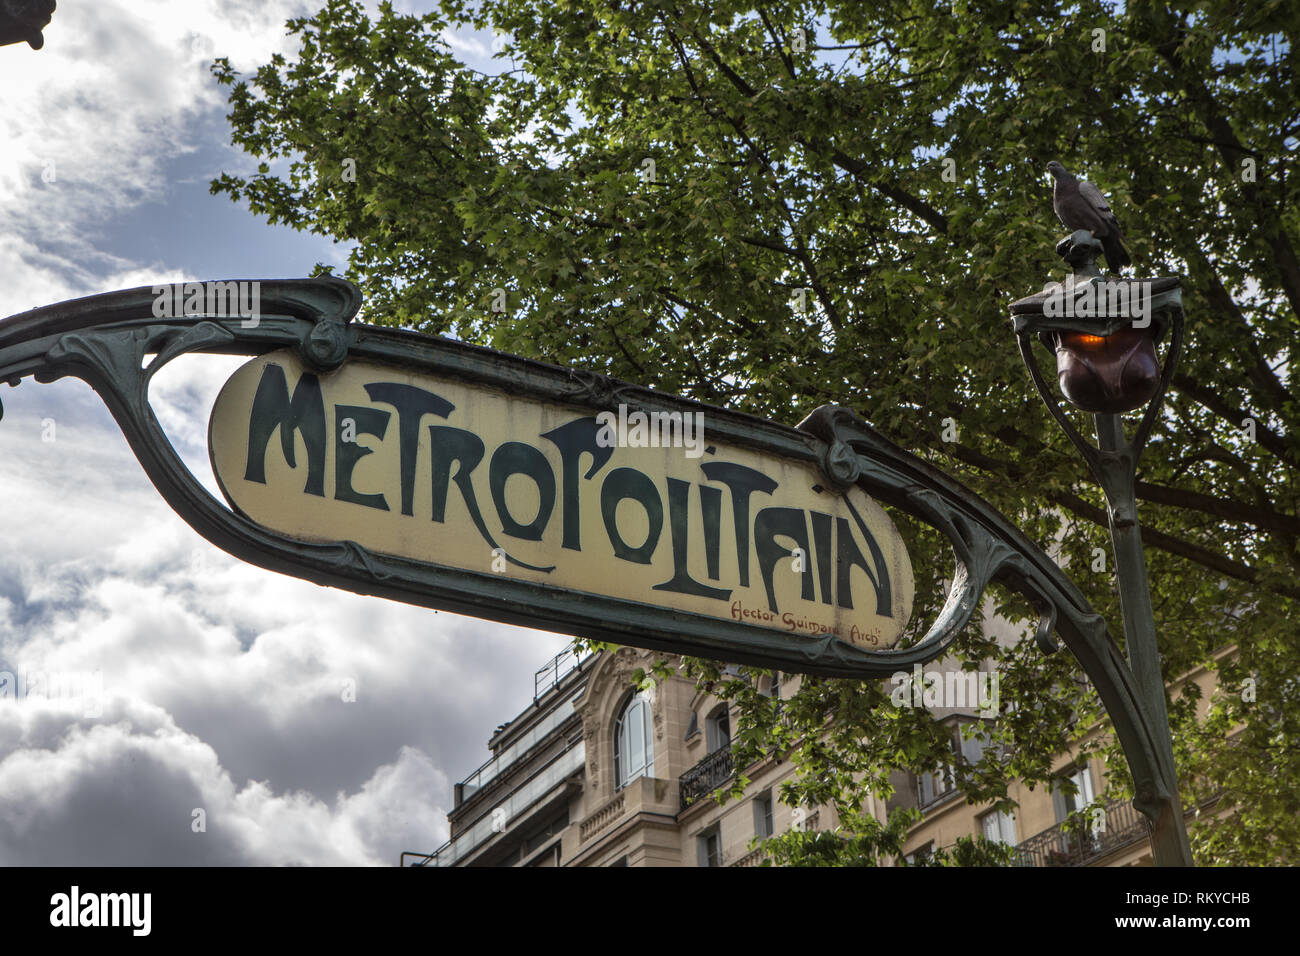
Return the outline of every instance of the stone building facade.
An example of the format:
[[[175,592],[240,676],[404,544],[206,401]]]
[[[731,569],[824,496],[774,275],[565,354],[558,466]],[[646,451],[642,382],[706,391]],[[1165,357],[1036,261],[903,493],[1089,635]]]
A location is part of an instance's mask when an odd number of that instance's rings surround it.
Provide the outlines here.
[[[832,829],[839,823],[832,806],[792,809],[779,801],[779,785],[795,773],[792,764],[770,757],[743,771],[749,780],[742,799],[719,804],[708,795],[732,779],[732,716],[727,705],[678,675],[644,691],[633,685],[634,675],[665,655],[625,647],[577,659],[571,652],[558,656],[538,672],[532,704],[492,734],[490,760],[455,786],[449,841],[433,853],[403,853],[404,866],[751,866],[763,862],[762,839],[792,828]],[[1017,846],[1020,866],[1150,865],[1145,822],[1127,801],[1101,802],[1106,769],[1100,760],[1077,761],[1072,753],[1059,757],[1059,778],[1072,780],[1074,787],[1028,788],[1014,781],[1009,794],[1020,804],[1012,815],[965,803],[940,767],[930,774],[895,773],[895,794],[887,803],[869,797],[866,808],[880,820],[896,806],[919,807],[925,816],[909,833],[904,850],[913,861],[964,836],[981,835]],[[959,724],[982,719],[980,709],[970,706],[935,709],[935,717],[954,729],[954,761],[972,744],[961,737]],[[798,675],[777,675],[759,686],[760,692],[786,697],[798,687]],[[1198,677],[1208,701],[1209,674]]]

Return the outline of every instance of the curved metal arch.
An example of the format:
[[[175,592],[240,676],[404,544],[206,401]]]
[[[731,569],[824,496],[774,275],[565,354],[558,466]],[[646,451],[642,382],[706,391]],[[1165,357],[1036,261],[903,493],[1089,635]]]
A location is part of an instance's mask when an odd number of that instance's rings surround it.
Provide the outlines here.
[[[83,379],[99,393],[150,479],[171,507],[208,541],[249,563],[357,592],[479,616],[525,625],[542,621],[578,636],[829,676],[867,678],[888,676],[941,656],[970,621],[988,584],[998,581],[1027,596],[1039,611],[1038,644],[1050,653],[1054,630],[1077,657],[1106,705],[1133,772],[1140,809],[1150,817],[1167,797],[1159,750],[1129,669],[1100,617],[1050,557],[980,496],[883,437],[846,407],[820,407],[795,429],[597,376],[528,361],[503,374],[497,353],[408,331],[351,324],[361,302],[359,290],[341,279],[326,278],[261,282],[262,314],[255,325],[227,316],[202,314],[158,319],[153,304],[175,287],[144,287],[50,305],[0,321],[0,379],[15,385],[28,374],[45,383],[67,375]],[[763,450],[820,463],[829,481],[841,487],[854,483],[875,497],[939,529],[953,548],[955,567],[947,603],[920,643],[898,651],[866,651],[829,636],[800,637],[589,595],[578,596],[522,581],[505,586],[496,576],[452,570],[370,551],[354,542],[311,543],[269,531],[217,501],[194,477],[169,442],[148,401],[149,384],[159,369],[189,352],[253,355],[293,346],[309,365],[326,372],[351,356],[381,360],[525,391],[557,401],[614,397],[651,407],[709,411],[713,435]]]
[[[995,581],[1026,596],[1041,615],[1036,635],[1040,648],[1049,653],[1056,649],[1050,637],[1054,630],[1079,661],[1101,698],[1129,762],[1137,795],[1134,805],[1152,819],[1169,800],[1166,772],[1154,723],[1140,695],[1134,675],[1103,619],[1053,560],[989,503],[959,482],[888,441],[849,409],[824,405],[798,426],[825,441],[831,469],[844,473],[842,463],[856,457],[858,472],[853,480],[875,497],[940,529],[952,546],[957,568],[947,605],[921,642],[904,652],[874,652],[882,664],[892,660],[894,670],[933,659],[947,649],[972,615],[986,587]]]

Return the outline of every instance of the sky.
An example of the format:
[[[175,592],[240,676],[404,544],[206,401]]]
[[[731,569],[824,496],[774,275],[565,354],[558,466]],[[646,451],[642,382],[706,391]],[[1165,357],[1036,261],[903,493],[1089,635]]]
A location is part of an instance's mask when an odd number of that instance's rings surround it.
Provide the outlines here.
[[[394,865],[402,850],[431,851],[445,841],[452,786],[485,760],[491,731],[531,703],[534,671],[568,646],[568,638],[337,591],[244,564],[209,544],[174,514],[152,487],[97,395],[77,379],[42,385],[28,379],[15,389],[0,385],[0,852],[0,865]],[[268,225],[224,196],[209,196],[207,183],[222,172],[249,173],[257,164],[229,145],[225,97],[207,70],[216,55],[248,73],[288,45],[282,23],[317,4],[270,0],[61,0],[39,52],[23,44],[0,47],[0,316],[99,292],[178,281],[302,277],[321,261],[343,272],[348,249],[323,238]],[[206,420],[216,393],[240,359],[193,356],[169,365],[153,383],[152,404],[177,451],[215,494],[206,448]],[[445,37],[459,56],[476,69],[492,70],[490,35],[466,33]],[[401,12],[423,12],[430,4],[396,2]]]

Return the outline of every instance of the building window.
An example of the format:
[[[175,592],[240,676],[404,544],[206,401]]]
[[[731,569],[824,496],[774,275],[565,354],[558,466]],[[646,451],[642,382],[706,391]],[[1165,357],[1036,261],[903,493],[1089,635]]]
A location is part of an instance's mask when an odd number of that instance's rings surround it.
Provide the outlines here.
[[[1104,813],[1099,803],[1092,812],[1086,810],[1095,803],[1096,796],[1089,766],[1085,763],[1082,767],[1069,769],[1053,781],[1052,792],[1059,833],[1057,852],[1066,860],[1077,859],[1089,850],[1099,849],[1101,833],[1104,829]],[[1064,782],[1069,780],[1075,792],[1067,792]]]
[[[990,841],[1014,846],[1017,842],[1015,819],[1013,814],[998,811],[994,811],[980,817],[981,830],[984,837]]]
[[[924,865],[930,858],[933,852],[933,839],[910,853],[905,855],[904,859],[907,865],[913,866]]]
[[[644,776],[653,776],[653,751],[650,703],[643,694],[636,694],[629,701],[615,724],[614,736],[616,789],[622,789],[635,779]]]
[[[990,749],[992,742],[989,733],[982,722],[965,722],[973,725],[973,729],[966,730],[963,734],[963,723],[958,723],[957,728],[957,742],[961,753],[967,763],[973,766],[979,763],[986,751]]]
[[[760,839],[765,839],[773,835],[774,831],[773,804],[773,792],[769,790],[753,799],[754,826],[756,836]]]
[[[708,753],[713,753],[725,747],[729,746],[731,738],[728,706],[721,703],[710,715],[706,721],[706,742]]]
[[[979,725],[967,736],[962,733],[963,724],[970,721],[958,721],[952,725],[948,742],[953,758],[942,764],[935,770],[917,775],[918,806],[924,807],[956,791],[957,767],[977,765],[990,746],[990,738],[987,731]]]
[[[1095,793],[1089,766],[1085,766],[1069,771],[1053,782],[1052,790],[1057,822],[1062,822],[1073,814],[1091,805],[1095,800]],[[1060,785],[1065,779],[1073,783],[1075,792],[1069,793]]]
[[[719,825],[715,825],[708,830],[700,834],[697,838],[697,844],[699,859],[699,866],[704,867],[723,867],[720,831]]]
[[[934,770],[920,774],[917,779],[918,805],[924,807],[955,791],[955,766],[961,755],[960,741],[955,732],[950,734],[948,742],[952,752],[952,760],[942,764]]]
[[[955,787],[953,780],[953,768],[947,764],[932,772],[921,773],[917,778],[918,806],[925,807],[953,791]]]

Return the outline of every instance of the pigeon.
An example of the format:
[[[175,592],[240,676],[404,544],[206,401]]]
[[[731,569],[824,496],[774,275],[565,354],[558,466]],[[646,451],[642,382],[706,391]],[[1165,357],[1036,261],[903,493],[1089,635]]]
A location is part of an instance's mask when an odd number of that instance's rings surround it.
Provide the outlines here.
[[[1068,229],[1085,230],[1100,241],[1108,264],[1116,272],[1133,263],[1124,244],[1121,229],[1103,193],[1092,183],[1079,180],[1065,169],[1061,163],[1054,161],[1047,163],[1047,169],[1054,178],[1053,205],[1058,218]]]

